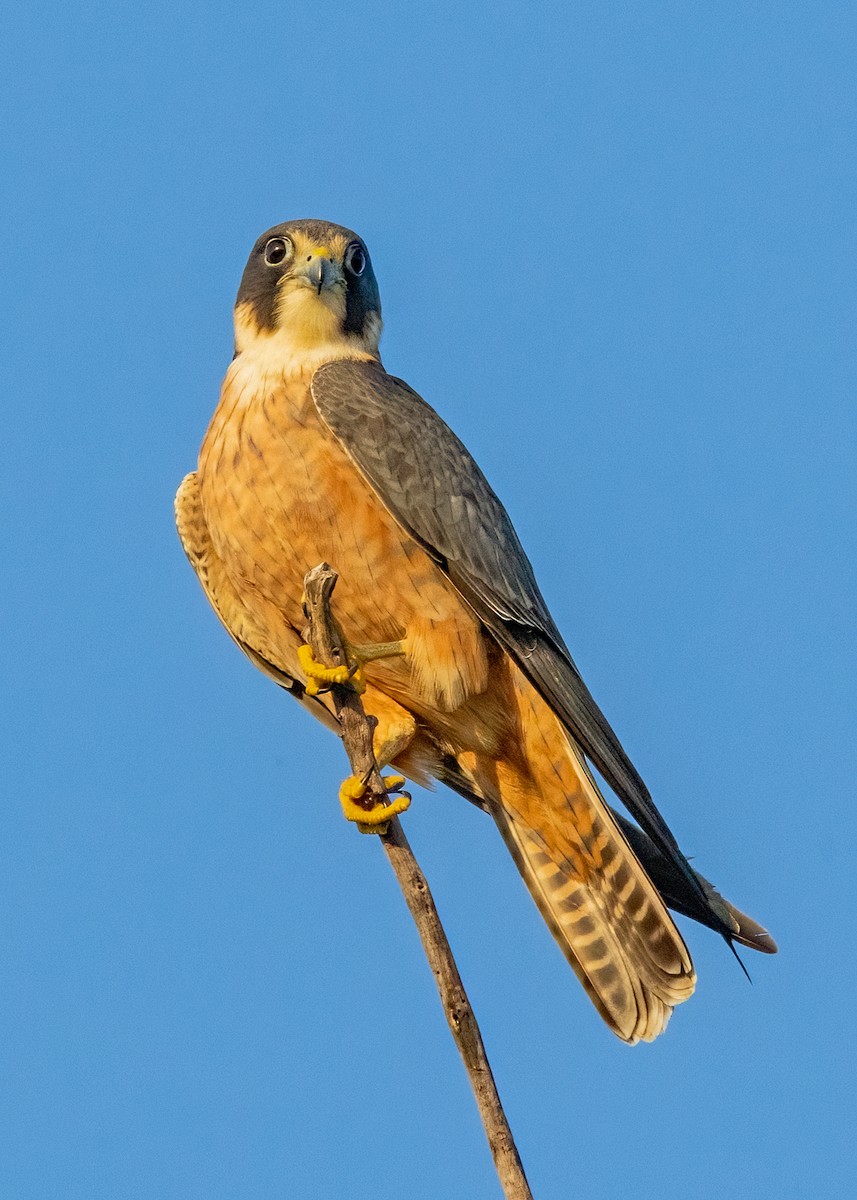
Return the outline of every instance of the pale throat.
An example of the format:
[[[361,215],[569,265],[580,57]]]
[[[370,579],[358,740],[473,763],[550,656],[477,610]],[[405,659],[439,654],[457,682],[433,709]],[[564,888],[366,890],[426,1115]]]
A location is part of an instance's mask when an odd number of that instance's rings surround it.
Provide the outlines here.
[[[362,333],[347,333],[343,328],[345,316],[344,296],[331,294],[321,298],[311,289],[303,287],[283,293],[278,304],[277,327],[272,330],[260,328],[250,303],[239,305],[235,311],[235,346],[239,356],[253,359],[260,369],[287,377],[313,371],[323,363],[339,359],[369,360],[378,358],[378,347],[381,331],[381,317],[374,313],[368,315]]]

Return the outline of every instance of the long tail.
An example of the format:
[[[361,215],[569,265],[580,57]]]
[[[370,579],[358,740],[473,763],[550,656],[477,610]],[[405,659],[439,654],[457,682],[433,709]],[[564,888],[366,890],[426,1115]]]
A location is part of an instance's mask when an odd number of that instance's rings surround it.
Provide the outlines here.
[[[503,836],[542,915],[602,1017],[618,1036],[629,1043],[653,1039],[665,1028],[673,1007],[692,995],[696,979],[689,953],[659,894],[636,857],[579,754],[553,714],[522,675],[513,669],[522,755],[519,761],[493,761],[490,771],[478,770],[480,790],[485,794]]]
[[[777,954],[777,944],[767,929],[722,896],[714,885],[698,871],[694,870],[703,892],[718,904],[717,914],[722,920],[708,919],[694,902],[695,896],[690,894],[685,880],[664,857],[648,836],[631,821],[610,805],[610,813],[625,836],[638,860],[669,908],[717,931],[721,931],[721,921],[725,918],[732,931],[732,940],[746,947],[768,954]],[[489,814],[496,810],[476,788],[474,779],[463,771],[461,763],[453,755],[443,755],[437,775],[444,784],[483,811]],[[507,840],[507,845],[516,859],[519,853],[516,842]]]

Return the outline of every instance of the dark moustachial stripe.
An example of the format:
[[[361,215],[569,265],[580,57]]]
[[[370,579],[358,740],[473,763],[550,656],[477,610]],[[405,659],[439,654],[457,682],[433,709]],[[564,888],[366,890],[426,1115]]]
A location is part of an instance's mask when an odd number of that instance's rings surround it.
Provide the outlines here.
[[[362,275],[358,277],[351,275],[346,271],[346,311],[344,329],[346,333],[363,334],[367,316],[373,312],[380,314],[380,299],[378,286],[367,250],[361,240],[358,238],[366,256],[366,267]]]

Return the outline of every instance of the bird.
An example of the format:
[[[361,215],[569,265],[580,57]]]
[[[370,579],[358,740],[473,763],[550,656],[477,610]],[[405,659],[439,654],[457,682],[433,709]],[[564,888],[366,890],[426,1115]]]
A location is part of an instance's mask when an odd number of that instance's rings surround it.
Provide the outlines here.
[[[343,813],[364,831],[380,830],[411,801],[402,784],[445,784],[491,815],[547,925],[605,1023],[624,1042],[651,1041],[663,1031],[675,1006],[691,997],[696,978],[692,959],[668,907],[717,931],[727,942],[774,954],[777,944],[764,928],[730,903],[690,865],[613,730],[588,690],[540,591],[532,566],[500,501],[467,449],[431,406],[381,364],[381,297],[367,246],[354,231],[327,221],[301,218],[276,225],[256,240],[241,280],[234,311],[235,350],[194,471],[183,479],[175,500],[176,523],[183,548],[217,616],[252,663],[332,729],[337,728],[328,688],[350,680],[376,723],[373,746],[379,767],[390,769],[385,800],[367,808],[364,781],[349,776],[339,790]],[[347,666],[329,669],[316,662],[304,638],[303,576],[324,561],[340,575],[334,611],[346,645]],[[627,810],[627,816],[606,803],[595,770]]]

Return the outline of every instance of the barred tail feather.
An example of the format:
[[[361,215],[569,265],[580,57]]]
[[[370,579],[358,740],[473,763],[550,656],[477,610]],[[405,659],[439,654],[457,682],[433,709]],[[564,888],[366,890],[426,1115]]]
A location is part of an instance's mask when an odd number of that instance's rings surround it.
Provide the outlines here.
[[[674,941],[663,927],[658,911],[653,908],[645,915],[646,930],[642,936],[633,916],[637,888],[634,880],[618,894],[628,894],[628,907],[618,915],[610,897],[584,883],[548,852],[541,838],[503,810],[495,814],[500,831],[545,921],[597,1010],[611,1029],[626,1042],[651,1041],[665,1029],[674,1006],[691,996],[695,982],[692,964],[677,933]],[[678,950],[663,961],[667,944]],[[665,925],[675,930],[668,916]]]
[[[695,987],[695,974],[689,953],[662,900],[602,797],[580,753],[552,713],[520,674],[515,680],[522,738],[523,762],[516,767],[508,762],[496,763],[492,783],[493,813],[503,836],[542,915],[599,1012],[614,1032],[628,1043],[653,1039],[665,1028],[674,1006],[689,998]]]

